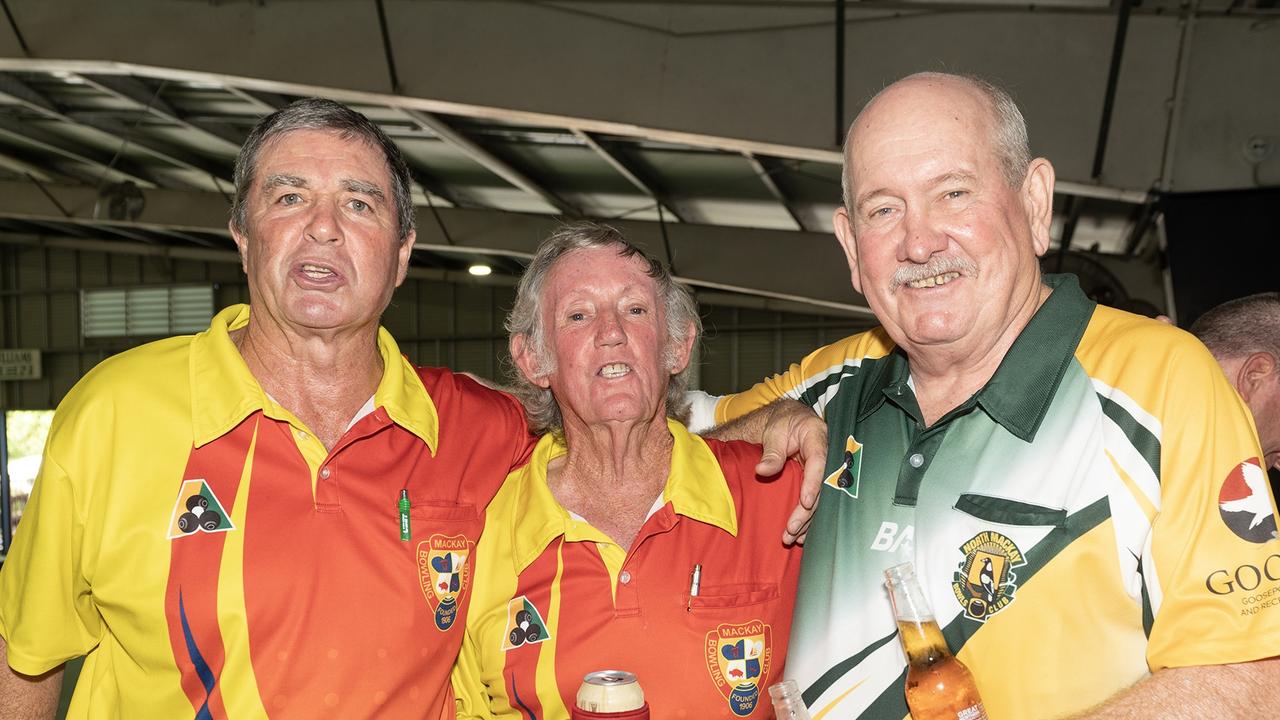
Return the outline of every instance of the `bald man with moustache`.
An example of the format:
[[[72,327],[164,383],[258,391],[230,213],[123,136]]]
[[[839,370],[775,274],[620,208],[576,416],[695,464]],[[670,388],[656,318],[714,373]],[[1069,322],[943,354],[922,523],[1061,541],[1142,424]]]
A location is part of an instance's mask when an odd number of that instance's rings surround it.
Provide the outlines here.
[[[1201,343],[1174,327],[1092,303],[1072,276],[1041,275],[1037,259],[1049,248],[1055,171],[1048,160],[1030,156],[1024,119],[1009,94],[978,78],[924,72],[892,84],[869,102],[852,125],[845,145],[844,204],[834,215],[835,232],[849,263],[853,288],[864,295],[883,326],[819,349],[791,368],[739,394],[698,402],[694,419],[724,423],[784,396],[806,402],[829,424],[828,476],[806,545],[788,667],[814,717],[903,718],[905,663],[883,581],[883,569],[911,560],[951,649],[973,672],[991,718],[1258,717],[1280,702],[1280,552],[1271,497],[1253,493],[1262,458],[1245,409]]]

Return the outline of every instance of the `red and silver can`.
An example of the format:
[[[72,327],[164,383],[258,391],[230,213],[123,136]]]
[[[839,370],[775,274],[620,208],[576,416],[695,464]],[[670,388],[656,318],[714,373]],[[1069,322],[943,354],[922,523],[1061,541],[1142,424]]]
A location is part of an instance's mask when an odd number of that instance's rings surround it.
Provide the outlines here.
[[[650,714],[643,692],[634,673],[616,670],[604,670],[587,674],[576,695],[576,706],[571,713],[571,720],[650,720]]]

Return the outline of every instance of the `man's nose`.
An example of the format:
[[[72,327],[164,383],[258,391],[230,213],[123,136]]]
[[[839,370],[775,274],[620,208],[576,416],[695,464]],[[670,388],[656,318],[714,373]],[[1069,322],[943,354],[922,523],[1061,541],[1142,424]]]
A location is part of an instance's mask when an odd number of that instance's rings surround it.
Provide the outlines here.
[[[305,231],[309,240],[325,243],[332,242],[340,242],[342,238],[341,226],[338,216],[338,210],[333,203],[326,201],[321,201],[314,204],[311,210]]]
[[[931,221],[927,213],[921,210],[908,210],[904,219],[904,237],[898,260],[905,262],[926,263],[932,255],[945,249],[948,242],[946,234],[938,229]]]
[[[626,341],[626,335],[622,325],[621,320],[616,311],[609,310],[601,313],[597,330],[597,344],[601,346],[619,345]]]

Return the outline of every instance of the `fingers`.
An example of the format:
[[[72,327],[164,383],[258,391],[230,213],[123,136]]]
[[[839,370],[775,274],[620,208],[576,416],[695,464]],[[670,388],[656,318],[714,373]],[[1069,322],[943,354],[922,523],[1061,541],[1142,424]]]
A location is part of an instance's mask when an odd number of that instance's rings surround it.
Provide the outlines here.
[[[811,509],[816,506],[817,498],[823,482],[827,448],[825,435],[818,435],[815,439],[812,432],[809,440],[801,445],[798,453],[803,462],[803,478],[800,501],[802,506]]]
[[[788,521],[783,534],[783,543],[789,546],[796,543],[803,543],[809,527],[813,512],[813,508],[807,508],[799,504],[793,511]]]

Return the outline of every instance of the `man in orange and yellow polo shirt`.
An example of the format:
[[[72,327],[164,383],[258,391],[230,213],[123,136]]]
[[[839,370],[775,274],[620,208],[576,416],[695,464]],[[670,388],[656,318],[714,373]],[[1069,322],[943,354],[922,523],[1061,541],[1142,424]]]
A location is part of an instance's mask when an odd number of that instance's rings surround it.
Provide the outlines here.
[[[56,413],[44,462],[21,528],[0,578],[0,708],[23,717],[52,717],[63,662],[87,655],[69,710],[70,718],[435,718],[452,711],[447,678],[462,638],[484,508],[512,467],[524,461],[531,443],[515,400],[445,370],[416,370],[377,321],[406,272],[414,239],[408,170],[392,142],[363,116],[328,100],[306,100],[266,117],[253,131],[236,166],[237,199],[231,226],[248,274],[251,305],[226,308],[203,333],[155,342],[104,361],[73,388]]]
[[[801,484],[800,466],[790,462],[773,482],[762,482],[754,475],[759,446],[698,438],[668,415],[678,415],[689,353],[700,329],[693,301],[666,271],[610,228],[584,224],[563,229],[543,243],[522,279],[508,327],[512,332],[512,355],[525,380],[519,391],[533,426],[546,431],[527,466],[512,473],[485,513],[486,533],[479,542],[466,636],[454,675],[459,718],[566,719],[585,673],[610,668],[635,672],[656,718],[764,718],[771,712],[766,688],[782,677],[801,553],[778,538]]]

